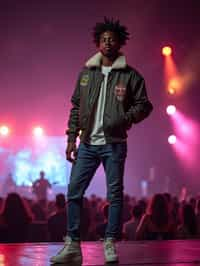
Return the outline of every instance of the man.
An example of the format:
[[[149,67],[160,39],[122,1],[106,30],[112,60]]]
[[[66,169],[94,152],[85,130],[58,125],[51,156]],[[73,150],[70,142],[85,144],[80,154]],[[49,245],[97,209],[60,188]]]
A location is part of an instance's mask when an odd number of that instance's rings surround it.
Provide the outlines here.
[[[32,186],[33,192],[36,196],[38,201],[39,201],[43,200],[42,201],[46,202],[47,198],[47,194],[48,188],[51,188],[51,184],[49,182],[45,177],[45,173],[44,171],[40,171],[40,175],[39,179],[38,179],[34,182]]]
[[[7,194],[14,192],[16,192],[17,187],[15,181],[14,181],[12,173],[9,173],[5,179],[5,182],[3,183],[2,190],[4,196],[5,196],[6,198]]]
[[[61,193],[56,195],[56,203],[55,201],[56,208],[56,212],[49,217],[48,222],[48,229],[50,236],[50,240],[53,242],[58,242],[62,241],[64,235],[66,234],[67,222],[66,204],[65,195]]]
[[[123,227],[124,238],[127,240],[132,241],[136,239],[136,230],[138,226],[140,221],[143,214],[143,210],[141,206],[138,204],[132,208],[132,215],[131,219],[124,224]]]
[[[104,244],[104,252],[106,262],[117,262],[118,258],[115,247],[115,240],[120,238],[122,205],[123,199],[123,177],[127,146],[126,142],[127,136],[126,131],[131,128],[133,123],[138,123],[149,115],[152,109],[152,105],[149,101],[147,97],[144,80],[136,70],[127,65],[125,56],[120,52],[120,48],[124,45],[129,38],[129,34],[125,26],[120,25],[119,21],[110,20],[105,18],[103,23],[97,23],[94,29],[94,40],[99,52],[87,61],[79,76],[75,90],[72,99],[72,107],[68,124],[68,129],[66,132],[68,136],[68,143],[66,151],[66,158],[73,164],[68,189],[68,222],[67,235],[64,248],[55,256],[51,258],[51,262],[58,263],[65,263],[71,261],[82,261],[82,256],[80,244],[80,215],[83,195],[89,184],[98,166],[102,163],[105,170],[107,183],[107,195],[109,202],[109,207],[108,224],[106,230]],[[81,130],[80,138],[81,142],[78,149],[76,147],[76,139]]]

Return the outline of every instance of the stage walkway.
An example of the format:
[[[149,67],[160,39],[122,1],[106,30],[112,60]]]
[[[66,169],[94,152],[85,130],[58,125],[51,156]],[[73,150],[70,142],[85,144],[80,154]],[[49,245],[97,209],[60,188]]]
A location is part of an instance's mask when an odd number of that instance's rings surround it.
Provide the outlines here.
[[[189,240],[185,241],[157,241],[123,242],[118,242],[117,247],[120,261],[119,264],[111,264],[114,265],[118,265],[149,266],[185,266],[200,265],[200,240]],[[62,243],[27,243],[25,244],[0,244],[0,266],[43,266],[50,265],[49,258],[53,255],[62,247]],[[83,266],[100,266],[105,265],[104,262],[103,251],[101,242],[83,242],[82,246],[84,255]],[[58,264],[62,266],[66,264]]]

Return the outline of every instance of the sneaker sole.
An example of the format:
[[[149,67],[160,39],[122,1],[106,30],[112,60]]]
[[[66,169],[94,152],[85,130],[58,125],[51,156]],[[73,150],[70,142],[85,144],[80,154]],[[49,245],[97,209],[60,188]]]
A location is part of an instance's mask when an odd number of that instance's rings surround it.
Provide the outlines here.
[[[79,264],[77,263],[81,264],[82,262],[82,257],[80,256],[75,256],[77,257],[72,257],[72,258],[60,260],[59,261],[57,260],[56,262],[56,258],[54,261],[54,259],[50,259],[51,264],[56,264],[71,263],[75,263]]]
[[[112,259],[109,260],[105,260],[106,263],[118,263],[119,261],[119,259],[117,258],[115,259],[110,260]]]

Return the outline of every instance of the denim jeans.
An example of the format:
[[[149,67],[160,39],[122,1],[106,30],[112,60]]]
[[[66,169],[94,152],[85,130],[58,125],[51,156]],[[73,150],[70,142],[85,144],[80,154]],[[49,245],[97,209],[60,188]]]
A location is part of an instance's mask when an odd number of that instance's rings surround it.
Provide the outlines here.
[[[78,154],[76,162],[73,164],[71,172],[70,181],[68,188],[67,198],[68,200],[68,223],[67,234],[74,240],[80,240],[80,226],[82,202],[83,196],[98,167],[102,163],[106,174],[107,194],[107,198],[109,202],[108,223],[105,235],[106,238],[118,238],[121,230],[121,220],[123,200],[123,179],[125,162],[127,151],[127,145],[125,141],[124,143],[117,143],[101,145],[100,146],[80,143],[78,150]]]

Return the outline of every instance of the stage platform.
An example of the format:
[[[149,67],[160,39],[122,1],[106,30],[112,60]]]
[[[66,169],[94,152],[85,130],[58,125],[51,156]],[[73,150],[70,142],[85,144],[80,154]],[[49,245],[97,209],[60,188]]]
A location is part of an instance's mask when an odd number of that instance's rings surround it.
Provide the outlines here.
[[[119,254],[119,264],[109,264],[111,265],[118,265],[148,266],[148,265],[155,266],[185,266],[200,265],[200,240],[188,240],[186,241],[157,241],[123,242],[118,242],[117,247]],[[57,252],[62,247],[62,243],[27,243],[25,244],[0,244],[0,266],[43,266],[50,265],[49,258]],[[82,266],[100,266],[105,265],[104,262],[103,251],[101,242],[83,242],[82,245],[84,258]],[[62,266],[67,264],[58,264]],[[52,265],[58,265],[57,263]]]

